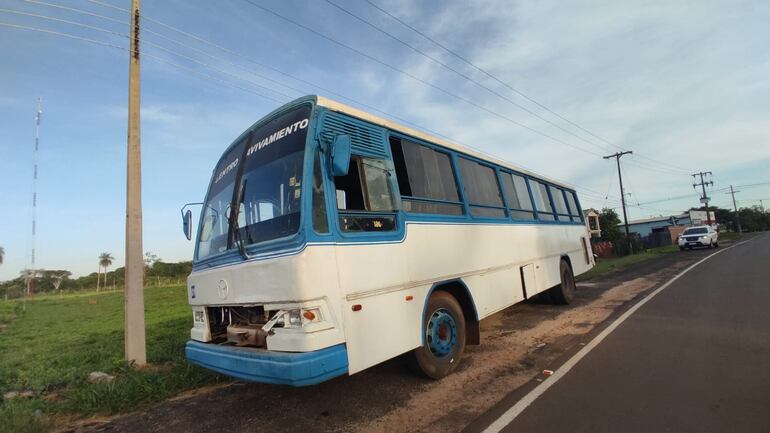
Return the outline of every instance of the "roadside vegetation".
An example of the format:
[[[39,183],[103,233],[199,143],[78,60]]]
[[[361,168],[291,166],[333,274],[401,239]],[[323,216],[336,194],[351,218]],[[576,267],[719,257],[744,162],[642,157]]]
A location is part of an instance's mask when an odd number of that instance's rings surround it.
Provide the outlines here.
[[[636,264],[665,255],[679,252],[677,245],[668,245],[666,246],[648,249],[632,255],[628,255],[620,257],[600,258],[596,260],[596,265],[590,270],[580,275],[576,279],[579,281],[583,281]]]
[[[618,257],[604,258],[598,258],[596,261],[596,266],[589,271],[577,277],[577,281],[583,281],[637,264],[643,262],[666,255],[680,253],[678,245],[674,244],[665,246],[647,249],[635,254]],[[726,243],[735,242],[741,239],[753,236],[753,234],[745,234],[741,235],[734,232],[719,233],[720,244],[723,245]]]
[[[64,295],[77,292],[102,291],[123,291],[125,267],[119,267],[107,273],[107,268],[112,265],[114,259],[110,253],[104,251],[96,259],[94,265],[100,271],[72,279],[72,273],[65,269],[35,269],[35,276],[37,283],[35,289],[35,294],[57,294]],[[164,262],[149,251],[145,256],[145,284],[149,287],[155,287],[184,284],[186,277],[191,273],[192,263],[188,261],[173,263]],[[0,282],[0,299],[9,299],[20,298],[26,294],[27,279],[32,271],[24,269],[20,273],[18,277],[8,281]]]
[[[43,431],[89,415],[105,415],[132,410],[169,397],[182,391],[220,380],[220,376],[186,363],[184,356],[184,345],[189,336],[191,317],[184,284],[149,288],[145,292],[148,359],[148,368],[132,369],[123,360],[123,292],[84,293],[62,296],[54,295],[37,296],[34,301],[0,301],[0,394],[17,393],[21,394],[0,403],[0,432],[28,432]],[[110,382],[89,383],[88,374],[97,370],[115,377]]]

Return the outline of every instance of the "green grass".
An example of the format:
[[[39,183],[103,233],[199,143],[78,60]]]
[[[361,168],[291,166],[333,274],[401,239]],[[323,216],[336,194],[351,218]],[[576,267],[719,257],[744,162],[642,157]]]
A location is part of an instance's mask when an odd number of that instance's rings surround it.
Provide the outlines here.
[[[639,253],[622,257],[616,257],[604,259],[597,259],[596,264],[591,270],[577,277],[577,281],[583,281],[637,264],[664,255],[678,252],[678,245],[669,245],[665,246],[649,249]]]
[[[51,427],[51,416],[66,415],[83,416],[97,414],[110,414],[134,409],[219,379],[215,374],[186,363],[184,356],[184,345],[189,336],[191,317],[184,285],[145,289],[148,362],[152,365],[144,369],[130,368],[123,360],[123,295],[119,292],[84,295],[39,297],[22,309],[21,301],[0,302],[0,323],[5,320],[4,328],[0,329],[0,393],[13,390],[33,390],[34,398],[10,400],[0,404],[0,433],[15,431],[39,431]],[[103,371],[117,376],[113,383],[91,384],[85,379],[91,371]],[[35,417],[34,412],[39,409],[44,417]]]
[[[720,245],[722,242],[729,241],[734,242],[742,239],[743,238],[752,236],[754,234],[748,234],[744,233],[742,237],[738,232],[722,232],[724,233],[719,233],[719,237]]]

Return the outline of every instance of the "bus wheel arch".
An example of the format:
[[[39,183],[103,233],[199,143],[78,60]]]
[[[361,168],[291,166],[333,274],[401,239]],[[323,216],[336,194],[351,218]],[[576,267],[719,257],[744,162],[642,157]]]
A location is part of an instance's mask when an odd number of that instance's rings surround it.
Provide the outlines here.
[[[467,286],[463,281],[459,279],[437,283],[433,286],[426,296],[423,311],[427,309],[429,299],[432,294],[437,291],[443,291],[452,295],[459,304],[462,310],[465,321],[465,325],[466,345],[480,345],[480,339],[479,319],[475,304]],[[423,329],[425,325],[423,322]]]

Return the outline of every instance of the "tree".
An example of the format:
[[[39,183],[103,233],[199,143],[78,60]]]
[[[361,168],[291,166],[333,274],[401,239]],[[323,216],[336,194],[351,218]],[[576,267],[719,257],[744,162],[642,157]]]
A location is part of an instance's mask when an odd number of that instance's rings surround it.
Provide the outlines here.
[[[607,241],[615,243],[621,237],[621,231],[619,226],[620,222],[619,216],[615,210],[610,208],[603,208],[599,215],[599,221],[601,229],[601,240]]]
[[[114,257],[110,253],[104,252],[99,255],[99,272],[101,272],[101,269],[104,268],[104,285],[106,288],[107,268],[113,263]],[[99,278],[97,274],[97,294],[99,291]]]
[[[153,265],[157,262],[162,261],[162,259],[155,254],[151,252],[146,252],[144,261],[145,265],[145,271],[147,271],[152,268]]]
[[[71,276],[71,272],[64,270],[59,270],[55,271],[44,271],[44,281],[46,281],[50,284],[54,291],[58,291],[61,295],[61,289],[60,291],[61,284]]]

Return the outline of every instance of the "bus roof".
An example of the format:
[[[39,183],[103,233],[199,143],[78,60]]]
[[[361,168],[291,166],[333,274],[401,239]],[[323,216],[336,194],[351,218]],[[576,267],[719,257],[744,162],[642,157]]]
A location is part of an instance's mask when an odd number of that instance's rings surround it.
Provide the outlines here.
[[[343,113],[360,119],[398,132],[466,154],[533,177],[574,191],[574,187],[561,181],[556,180],[536,173],[495,157],[470,148],[420,131],[397,123],[339,102],[319,95],[310,95],[296,99],[286,105],[292,105],[309,100],[314,101],[317,105],[333,111]]]

